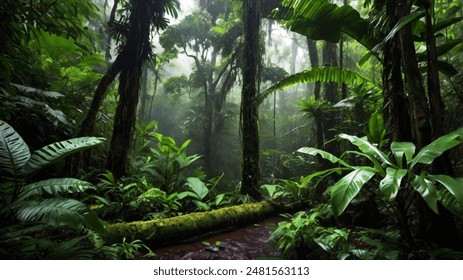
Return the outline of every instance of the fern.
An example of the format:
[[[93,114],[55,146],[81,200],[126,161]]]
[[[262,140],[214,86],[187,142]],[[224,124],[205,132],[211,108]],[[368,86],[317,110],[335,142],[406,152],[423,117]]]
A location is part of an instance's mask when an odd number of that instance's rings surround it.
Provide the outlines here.
[[[80,137],[50,144],[32,153],[30,158],[21,170],[21,174],[26,176],[38,171],[43,168],[60,160],[70,155],[89,148],[102,143],[106,139],[97,137]]]
[[[74,228],[80,229],[85,222],[84,214],[87,210],[86,205],[79,201],[71,199],[64,199],[55,198],[51,199],[46,199],[38,201],[33,200],[15,204],[17,208],[17,218],[24,223],[31,222],[41,222],[53,226],[59,226],[68,225]]]
[[[88,189],[94,189],[94,187],[91,183],[77,179],[73,178],[54,178],[28,184],[22,187],[21,192],[19,196],[20,199],[25,199],[35,195],[40,195],[45,194],[56,195],[60,193],[74,193],[83,192]]]
[[[10,125],[5,122],[0,120],[0,170],[5,171],[10,175],[17,177],[19,171],[29,160],[31,155],[28,147],[22,138]]]

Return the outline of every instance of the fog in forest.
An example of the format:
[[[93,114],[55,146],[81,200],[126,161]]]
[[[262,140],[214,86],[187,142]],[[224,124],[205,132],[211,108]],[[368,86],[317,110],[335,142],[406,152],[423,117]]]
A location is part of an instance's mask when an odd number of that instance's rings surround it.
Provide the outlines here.
[[[463,2],[459,0],[430,1],[335,0],[1,0],[0,5],[0,201],[0,258],[37,259],[195,259],[257,259],[463,259],[463,113]],[[201,240],[229,230],[228,240]],[[186,245],[176,256],[169,255],[170,246]]]
[[[146,84],[147,97],[153,101],[145,110],[150,112],[148,119],[157,121],[159,133],[173,137],[177,142],[182,143],[188,139],[192,140],[187,152],[194,154],[204,154],[202,125],[205,120],[200,116],[203,109],[203,89],[186,82],[192,80],[197,70],[194,59],[186,55],[180,48],[178,56],[159,67],[159,79],[154,93],[155,78],[152,70],[148,69]],[[264,179],[301,176],[306,172],[305,168],[291,165],[293,160],[297,161],[296,156],[291,155],[300,147],[314,143],[311,121],[305,118],[298,105],[300,99],[309,97],[313,86],[302,85],[279,92],[266,99],[260,107],[261,160]],[[214,109],[213,131],[211,141],[211,169],[206,172],[212,177],[224,174],[223,182],[235,183],[240,180],[241,166],[241,150],[239,126],[239,108],[242,83],[240,77],[236,76],[224,95],[224,102],[219,109]],[[286,31],[281,25],[273,21],[264,19],[262,25],[262,39],[266,49],[261,62],[271,70],[280,71],[270,74],[279,75],[293,74],[310,67],[306,39],[295,33]],[[199,9],[193,1],[181,1],[181,11],[178,18],[171,20],[173,30],[187,16]],[[163,49],[159,41],[159,36],[155,35],[152,42],[156,47],[155,51],[159,56],[163,56]],[[219,73],[221,63],[227,63],[226,58],[218,55],[214,73],[215,78]],[[260,85],[260,91],[266,90],[277,77],[272,80],[263,80]],[[215,46],[210,46],[204,64],[209,63]],[[217,91],[224,90],[224,78],[218,81]],[[186,52],[194,52],[190,45]],[[187,32],[205,32],[190,30]]]

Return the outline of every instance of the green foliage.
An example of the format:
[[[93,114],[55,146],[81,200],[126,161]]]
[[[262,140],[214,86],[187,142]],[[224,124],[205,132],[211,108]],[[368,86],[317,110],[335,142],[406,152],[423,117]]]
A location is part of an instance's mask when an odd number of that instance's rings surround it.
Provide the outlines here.
[[[44,147],[31,153],[28,147],[19,135],[10,125],[3,121],[0,121],[1,138],[0,139],[0,168],[5,171],[10,175],[17,179],[21,177],[29,176],[42,169],[70,155],[85,149],[90,148],[103,142],[105,138],[89,137],[84,137],[71,139],[51,144]]]
[[[375,144],[381,149],[385,144],[386,131],[383,117],[382,116],[379,112],[376,112],[372,114],[373,115],[369,118],[368,125],[368,129],[366,133],[368,141]]]
[[[116,249],[117,251],[117,255],[121,257],[121,259],[131,260],[135,259],[141,255],[140,251],[145,251],[146,253],[141,257],[151,257],[156,255],[151,251],[151,249],[144,244],[141,240],[134,240],[128,243],[124,237],[122,243],[116,243],[112,245],[111,246],[111,247]]]
[[[373,230],[361,229],[351,229],[330,227],[324,226],[331,218],[331,210],[328,205],[322,204],[307,212],[303,211],[290,215],[283,215],[289,220],[278,223],[278,227],[271,233],[270,240],[276,240],[279,248],[283,255],[290,258],[304,259],[316,257],[318,259],[363,259],[367,260],[378,259],[397,259],[399,252],[394,244],[397,237],[397,232],[393,231],[386,232]]]
[[[212,193],[222,177],[212,178],[206,183],[195,177],[187,177],[183,185],[176,191],[169,193],[152,184],[147,179],[134,176],[118,180],[115,179],[110,171],[100,175],[100,182],[97,186],[99,191],[98,195],[94,195],[92,201],[96,202],[98,206],[98,211],[106,220],[117,221],[127,221],[153,219],[168,217],[177,215],[181,213],[196,211],[206,211],[218,207],[235,204],[240,201],[235,201],[237,195],[234,193]]]
[[[192,140],[185,141],[182,145],[178,146],[173,138],[161,134],[156,132],[153,132],[148,135],[158,141],[156,148],[149,148],[150,152],[146,156],[142,156],[143,161],[139,161],[141,174],[147,178],[151,183],[158,186],[169,194],[180,189],[188,176],[193,174],[192,169],[192,165],[201,157],[198,155],[194,155],[188,156],[185,151]]]
[[[65,196],[81,193],[94,188],[93,184],[73,178],[52,178],[34,182],[30,182],[31,175],[49,165],[57,162],[65,157],[82,150],[90,148],[103,142],[104,139],[91,137],[72,139],[48,145],[36,151],[31,154],[28,147],[19,134],[6,122],[0,120],[0,163],[1,177],[0,190],[2,194],[0,216],[5,223],[1,223],[5,228],[0,229],[2,247],[14,250],[10,258],[44,259],[42,258],[63,259],[69,258],[76,259],[91,259],[98,253],[84,245],[86,236],[73,236],[83,230],[92,229],[99,233],[105,233],[104,223],[85,204],[78,200]],[[67,233],[63,236],[47,236],[47,234],[58,228]],[[0,255],[7,256],[8,252],[0,251]],[[64,240],[56,243],[56,238]]]
[[[267,192],[268,198],[278,203],[286,204],[291,203],[299,203],[305,199],[307,199],[308,194],[308,190],[307,185],[303,182],[299,182],[291,180],[282,179],[278,180],[280,184],[265,184],[260,187]]]
[[[346,34],[355,39],[370,50],[375,44],[375,39],[368,35],[371,34],[370,25],[368,21],[361,18],[359,13],[349,5],[344,5],[340,7],[325,0],[311,0],[307,1],[285,0],[282,4],[286,9],[279,10],[275,13],[273,13],[272,18],[276,19],[283,23],[289,30],[296,32],[314,40],[325,40],[335,43],[339,41],[342,33]],[[322,27],[327,25],[331,27],[327,29]]]
[[[320,68],[313,68],[285,77],[271,86],[271,87],[264,91],[259,97],[260,103],[270,94],[278,90],[281,90],[287,87],[297,85],[303,83],[321,82],[328,83],[333,82],[340,83],[344,83],[348,85],[354,85],[358,86],[363,85],[368,85],[369,88],[377,91],[381,91],[378,86],[365,77],[356,72],[347,69],[343,69],[335,67],[324,67]]]
[[[2,213],[8,217],[12,214],[21,222],[25,223],[34,222],[39,222],[54,226],[66,225],[78,229],[85,227],[92,228],[101,232],[104,231],[103,225],[93,212],[89,211],[85,205],[77,200],[60,198],[60,194],[81,192],[94,187],[90,184],[73,178],[55,178],[32,183],[27,183],[28,176],[53,163],[69,155],[94,146],[101,143],[105,139],[92,137],[73,139],[49,145],[30,154],[29,148],[15,130],[5,122],[0,121],[0,169],[8,174],[2,176],[4,183],[0,184],[7,200],[3,200]],[[43,199],[45,195],[52,198]]]
[[[331,196],[331,205],[336,216],[340,216],[368,181],[375,177],[379,177],[379,194],[383,199],[385,204],[398,201],[398,192],[409,195],[403,200],[410,201],[414,191],[421,196],[431,210],[438,213],[437,203],[440,202],[445,207],[456,215],[462,216],[463,197],[460,190],[463,182],[461,178],[454,178],[444,175],[431,175],[426,167],[430,165],[439,155],[463,142],[463,130],[460,129],[439,138],[423,148],[415,154],[415,146],[408,142],[393,142],[390,147],[390,156],[382,151],[365,139],[345,134],[340,134],[339,138],[347,140],[357,147],[361,152],[347,151],[346,155],[353,154],[362,158],[371,163],[372,165],[354,166],[322,150],[311,148],[301,148],[299,152],[314,155],[321,155],[333,163],[343,165],[317,173],[316,176],[325,176],[331,172],[338,172],[351,171],[330,188]],[[401,213],[395,212],[392,217],[396,219]],[[310,181],[314,176],[310,175],[306,177],[306,181]],[[400,211],[390,205],[390,211]]]
[[[57,260],[69,259],[70,260],[88,260],[105,258],[119,259],[112,248],[105,245],[100,236],[94,232],[88,231],[83,234],[67,231],[64,230],[56,231],[42,224],[37,225],[12,225],[0,229],[0,255],[2,259]]]

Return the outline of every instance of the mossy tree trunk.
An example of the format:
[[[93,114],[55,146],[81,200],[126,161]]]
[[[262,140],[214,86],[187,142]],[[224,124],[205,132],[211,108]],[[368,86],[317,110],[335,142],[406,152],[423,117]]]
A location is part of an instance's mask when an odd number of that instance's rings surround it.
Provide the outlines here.
[[[243,83],[241,99],[241,118],[242,140],[243,149],[242,153],[243,157],[242,170],[242,192],[256,199],[260,199],[259,184],[260,180],[259,155],[258,103],[257,99],[258,91],[258,69],[260,62],[259,34],[261,21],[260,6],[259,1],[251,0],[244,0],[244,53],[243,76]]]
[[[118,91],[120,99],[116,111],[109,153],[107,160],[106,168],[110,171],[117,177],[121,177],[126,175],[128,166],[128,154],[131,147],[136,117],[136,111],[139,98],[143,63],[147,60],[150,50],[150,34],[151,22],[154,11],[153,3],[151,1],[133,0],[131,2],[130,20],[129,18],[130,25],[126,43],[120,55],[124,57],[123,65],[119,80],[119,89]]]
[[[124,237],[133,240],[138,239],[155,246],[167,242],[181,241],[181,240],[219,230],[225,230],[231,227],[250,224],[258,221],[263,218],[277,213],[279,209],[266,201],[227,207],[206,212],[197,212],[169,218],[155,220],[113,224],[108,226],[108,234],[105,239],[109,242],[121,242]]]

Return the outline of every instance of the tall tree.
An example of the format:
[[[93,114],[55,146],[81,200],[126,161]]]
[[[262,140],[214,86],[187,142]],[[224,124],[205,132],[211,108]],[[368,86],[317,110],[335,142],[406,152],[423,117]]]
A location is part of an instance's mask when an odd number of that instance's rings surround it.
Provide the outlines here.
[[[202,1],[201,6],[203,10],[195,12],[187,16],[179,23],[168,28],[161,36],[161,44],[165,48],[178,50],[194,61],[194,70],[190,77],[196,87],[200,88],[204,97],[203,134],[203,155],[206,173],[214,173],[213,158],[216,114],[222,110],[227,95],[230,91],[236,78],[239,67],[239,55],[241,51],[239,36],[241,36],[241,21],[229,18],[234,15],[233,7],[227,5],[228,1],[217,0],[215,1]]]
[[[385,105],[391,107],[387,112],[394,139],[400,141],[411,141],[405,138],[410,138],[419,147],[423,147],[442,134],[441,101],[438,77],[436,80],[437,63],[433,35],[430,35],[432,28],[432,23],[427,19],[426,33],[427,37],[428,71],[428,92],[426,92],[424,81],[419,68],[415,45],[411,25],[406,23],[391,40],[387,41],[384,47],[384,62],[383,80],[385,91]],[[457,234],[452,216],[442,208],[439,216],[433,212],[419,199],[417,203],[420,210],[421,230],[424,237],[443,246],[452,246],[456,244]],[[415,1],[400,1],[376,1],[377,7],[384,8],[389,22],[388,27],[392,31],[400,20],[410,16],[411,8]],[[407,229],[410,218],[405,216],[398,220],[402,223],[401,227]],[[410,113],[409,120],[401,118],[406,117],[404,104],[408,104]],[[412,243],[413,239],[411,236],[403,235],[408,243]],[[407,202],[398,199],[399,207],[403,207]],[[440,161],[441,167],[450,163]],[[429,9],[430,5],[425,5],[425,9]],[[400,93],[406,93],[405,97]],[[402,75],[404,78],[401,85]]]
[[[102,102],[108,86],[113,82],[117,74],[119,74],[119,89],[118,87],[119,100],[114,121],[113,133],[110,144],[110,149],[106,164],[107,169],[113,172],[115,176],[120,177],[125,175],[127,171],[127,167],[128,153],[132,143],[133,133],[136,117],[136,110],[139,98],[140,84],[143,63],[147,60],[151,52],[151,45],[150,41],[151,27],[158,29],[163,29],[167,27],[168,21],[165,16],[168,13],[176,16],[179,8],[179,4],[178,0],[167,0],[161,1],[131,0],[128,4],[127,16],[121,17],[118,27],[117,33],[123,41],[120,51],[115,61],[110,67],[102,79],[97,89],[88,114],[81,127],[80,136],[90,134],[93,129],[97,113]]]
[[[243,83],[241,99],[241,125],[243,150],[242,183],[242,192],[256,199],[260,198],[259,185],[260,178],[259,157],[259,140],[258,117],[258,103],[257,99],[258,91],[258,71],[260,63],[260,54],[259,37],[261,18],[259,1],[249,0],[244,0],[244,17],[243,21],[244,27],[244,52],[243,75]]]

